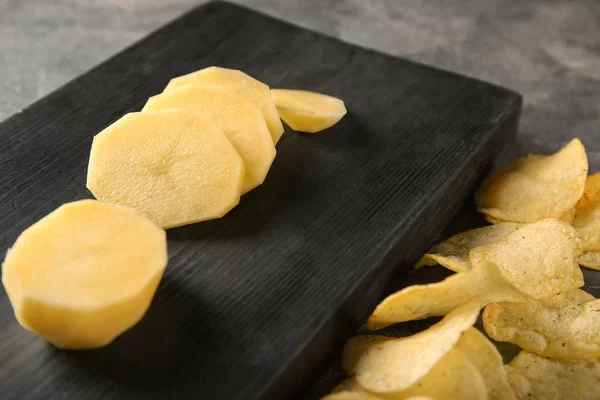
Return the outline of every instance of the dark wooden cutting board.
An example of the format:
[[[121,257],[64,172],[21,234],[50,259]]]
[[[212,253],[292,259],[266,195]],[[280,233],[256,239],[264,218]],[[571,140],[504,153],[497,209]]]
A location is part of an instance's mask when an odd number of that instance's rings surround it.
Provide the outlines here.
[[[0,399],[224,399],[289,398],[299,393],[328,362],[382,296],[392,274],[400,272],[431,244],[468,196],[493,158],[515,136],[521,102],[520,95],[493,85],[357,47],[270,18],[231,4],[215,2],[194,10],[0,124],[0,221],[2,258],[22,230],[64,202],[91,197],[85,186],[87,160],[93,135],[125,113],[140,109],[148,97],[161,91],[171,77],[212,65],[241,69],[274,87],[314,90],[344,99],[349,113],[336,127],[312,136],[287,131],[277,146],[278,154],[265,184],[243,197],[241,204],[224,218],[168,231],[170,262],[154,302],[143,321],[105,349],[85,352],[59,351],[18,326],[4,291],[0,290]]]

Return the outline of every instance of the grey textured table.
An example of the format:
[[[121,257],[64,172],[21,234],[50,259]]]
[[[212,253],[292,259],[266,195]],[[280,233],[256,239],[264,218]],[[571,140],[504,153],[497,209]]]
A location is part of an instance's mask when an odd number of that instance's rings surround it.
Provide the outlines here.
[[[239,2],[293,23],[332,35],[344,40],[507,86],[523,94],[525,101],[519,137],[509,156],[533,152],[549,152],[557,149],[572,137],[580,137],[588,151],[591,172],[600,169],[600,140],[597,136],[600,128],[600,3],[596,0],[536,0],[524,1],[490,0],[483,2],[476,0],[436,1],[406,0],[317,0],[249,0]],[[0,0],[0,119],[4,119],[202,1],[190,0]],[[587,271],[588,286],[600,289],[600,279]],[[459,218],[450,230],[466,225]]]

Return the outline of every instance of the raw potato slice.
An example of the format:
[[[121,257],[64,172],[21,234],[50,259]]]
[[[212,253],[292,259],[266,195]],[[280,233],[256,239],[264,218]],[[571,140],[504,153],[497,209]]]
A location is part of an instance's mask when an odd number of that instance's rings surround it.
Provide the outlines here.
[[[167,92],[150,98],[142,111],[152,111],[177,108],[192,112],[215,122],[224,132],[242,158],[245,164],[245,177],[241,193],[245,193],[263,183],[276,154],[273,142],[261,111],[254,103],[231,91],[220,87],[185,85]]]
[[[149,306],[167,264],[167,248],[165,232],[136,210],[126,207],[89,200],[83,200],[63,205],[24,231],[9,251],[2,266],[2,280],[17,318],[21,325],[60,348],[71,349],[91,349],[107,345],[141,319]]]
[[[87,186],[98,200],[125,205],[138,209],[161,227],[169,228],[221,217],[238,204],[244,177],[244,164],[238,153],[220,128],[215,123],[188,112],[174,109],[170,110],[127,114],[97,135],[94,139],[89,160]]]
[[[587,177],[584,193],[582,197],[577,204],[575,217],[573,221],[573,225],[582,239],[582,243],[584,252],[596,252],[600,251],[600,172]]]
[[[551,156],[533,155],[515,160],[486,179],[476,192],[475,199],[478,211],[493,219],[514,222],[532,222],[547,218],[560,218],[576,205],[583,192],[588,169],[588,162],[584,147],[578,139],[574,139],[557,153]]]
[[[411,320],[444,315],[459,306],[469,301],[477,301],[482,306],[495,302],[526,302],[532,299],[541,299],[551,297],[559,293],[579,288],[583,285],[583,276],[576,261],[581,252],[577,242],[578,238],[573,228],[566,223],[551,219],[547,219],[524,226],[500,241],[474,248],[470,253],[470,260],[473,267],[471,271],[455,274],[438,283],[411,286],[389,296],[379,304],[367,322],[367,327],[372,330],[380,329],[392,324]]]
[[[548,359],[528,352],[522,351],[511,363],[506,366],[509,380],[519,399],[551,400],[596,400],[600,398],[600,361],[596,359],[585,362],[566,362]]]
[[[488,399],[485,382],[478,370],[461,351],[451,348],[423,377],[406,390],[386,393],[374,393],[362,388],[355,378],[348,379],[335,390],[344,389],[340,393],[356,393],[364,396],[369,395],[382,400],[422,400],[431,399],[466,400],[484,400]],[[373,398],[356,397],[357,400],[373,400]],[[340,400],[345,398],[335,398],[327,400]]]
[[[465,272],[471,270],[472,268],[469,258],[470,251],[475,247],[495,242],[501,240],[521,227],[521,224],[511,223],[500,223],[498,224],[479,228],[460,233],[451,237],[445,241],[432,247],[415,265],[414,268],[419,268],[425,265],[432,265],[439,264],[455,272]]]
[[[347,112],[343,101],[337,98],[309,91],[277,89],[272,89],[271,93],[281,119],[294,130],[301,132],[315,133],[328,128],[337,123]]]
[[[343,362],[348,374],[355,373],[358,383],[368,390],[378,393],[396,392],[408,389],[431,370],[444,355],[448,353],[457,342],[463,332],[473,326],[479,314],[479,304],[469,303],[448,314],[443,320],[424,331],[412,336],[384,341],[377,340],[369,346],[364,346],[364,339],[350,339],[345,346],[343,358],[352,358]],[[365,351],[357,357],[357,352],[361,350]],[[352,348],[358,345],[358,349]]]
[[[165,93],[184,85],[190,84],[203,85],[211,85],[220,86],[233,91],[253,102],[260,107],[265,119],[274,144],[277,144],[284,131],[277,110],[273,101],[269,87],[263,83],[238,70],[217,67],[213,66],[185,75],[172,79],[164,90]]]
[[[582,360],[600,357],[600,300],[596,300],[593,296],[578,289],[549,299],[526,303],[497,303],[488,305],[483,314],[484,327],[489,336],[498,341],[511,342],[528,351],[548,357],[571,360]]]
[[[462,352],[477,369],[484,379],[486,386],[489,400],[516,400],[516,397],[508,381],[504,367],[502,357],[494,345],[480,332],[475,328],[471,328],[464,332],[457,344],[456,348]]]

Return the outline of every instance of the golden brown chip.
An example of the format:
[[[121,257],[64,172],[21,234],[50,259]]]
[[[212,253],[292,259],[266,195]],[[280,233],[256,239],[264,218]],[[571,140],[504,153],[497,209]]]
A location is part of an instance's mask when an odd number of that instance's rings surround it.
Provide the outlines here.
[[[455,274],[440,282],[432,284],[411,286],[389,296],[379,304],[368,321],[367,327],[373,331],[395,323],[424,318],[444,315],[459,306],[469,301],[477,301],[483,306],[495,302],[527,302],[530,298],[539,299],[551,297],[559,293],[579,288],[583,285],[583,276],[576,261],[580,253],[577,235],[570,225],[556,220],[548,219],[523,226],[502,240],[487,245],[474,248],[470,253],[470,259],[473,267],[471,271]]]
[[[322,398],[321,400],[382,400],[378,397],[376,397],[368,393],[357,391],[341,391],[329,395]]]
[[[600,400],[600,363],[598,359],[581,362],[568,362],[548,359],[535,354],[522,351],[506,368],[509,380],[519,399],[552,400]]]
[[[418,268],[425,265],[432,265],[439,264],[455,272],[464,272],[468,271],[472,268],[469,258],[470,251],[475,247],[495,242],[506,237],[523,225],[515,223],[500,223],[498,224],[474,229],[454,235],[445,241],[434,246],[415,264],[414,268]]]
[[[368,390],[378,393],[394,392],[408,389],[432,369],[435,364],[455,345],[464,331],[473,326],[479,314],[479,305],[475,303],[468,303],[448,314],[443,320],[424,331],[409,337],[385,340],[376,338],[371,345],[365,345],[365,340],[353,338],[348,341],[345,347],[343,356],[344,360],[343,364],[348,374],[354,373],[359,384]]]
[[[534,301],[527,303],[496,303],[488,305],[483,314],[484,327],[489,336],[498,341],[511,342],[528,351],[548,357],[571,360],[582,360],[600,357],[600,300],[595,300],[593,296],[581,290],[577,289],[546,300]]]
[[[494,345],[479,331],[475,328],[471,328],[464,332],[457,344],[456,348],[464,353],[471,362],[477,369],[485,381],[489,400],[515,400],[516,397],[507,379],[502,357]]]
[[[584,252],[600,252],[600,172],[588,177],[584,193],[577,205],[575,217],[573,221],[573,225],[582,239],[582,244]]]
[[[580,256],[578,260],[578,262],[580,265],[590,269],[599,270],[600,270],[600,252],[586,252]]]
[[[578,139],[574,139],[558,152],[551,156],[532,155],[517,159],[513,161],[486,179],[476,192],[475,199],[478,211],[496,220],[516,222],[532,222],[547,218],[559,218],[575,206],[583,192],[588,169],[588,162],[584,147]]]

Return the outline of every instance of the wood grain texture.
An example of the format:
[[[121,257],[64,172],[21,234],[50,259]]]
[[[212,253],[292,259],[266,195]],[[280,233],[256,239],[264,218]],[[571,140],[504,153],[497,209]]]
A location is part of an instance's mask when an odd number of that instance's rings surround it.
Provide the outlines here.
[[[278,155],[264,185],[244,196],[240,205],[223,219],[169,230],[170,263],[151,308],[142,322],[105,349],[86,352],[58,351],[18,326],[3,290],[0,295],[0,386],[3,399],[199,399],[290,398],[321,370],[381,297],[389,278],[428,247],[459,208],[498,151],[515,136],[521,101],[519,95],[495,86],[339,42],[226,3],[212,3],[191,12],[75,80],[0,125],[0,220],[2,257],[21,231],[62,203],[91,196],[85,188],[87,160],[93,135],[128,111],[139,110],[148,97],[161,91],[169,78],[211,65],[239,68],[275,87],[315,90],[345,99],[349,114],[334,128],[312,136],[286,132],[277,147]]]

